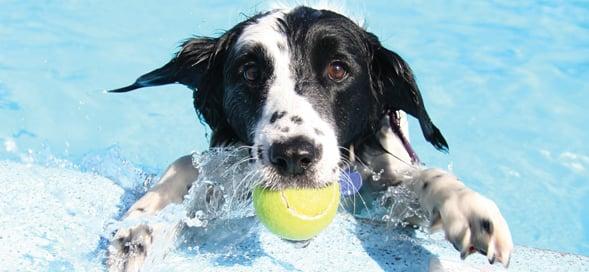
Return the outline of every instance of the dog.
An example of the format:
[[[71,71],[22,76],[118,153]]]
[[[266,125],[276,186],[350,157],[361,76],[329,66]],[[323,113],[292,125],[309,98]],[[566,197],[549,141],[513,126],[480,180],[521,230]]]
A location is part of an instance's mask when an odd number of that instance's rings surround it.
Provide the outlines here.
[[[448,151],[448,145],[440,131],[431,121],[410,67],[398,54],[384,47],[377,37],[346,16],[330,10],[301,6],[291,9],[281,9],[260,13],[241,22],[218,37],[194,37],[185,41],[173,59],[162,67],[141,76],[131,85],[110,92],[121,93],[145,87],[179,83],[193,90],[194,106],[198,115],[211,128],[210,147],[237,146],[251,150],[248,155],[263,176],[262,186],[276,190],[295,187],[320,188],[339,178],[342,161],[358,165],[368,188],[372,190],[381,190],[404,183],[415,193],[421,206],[429,214],[432,230],[441,229],[463,259],[476,251],[486,256],[491,264],[497,261],[508,266],[513,245],[508,225],[494,202],[466,187],[458,178],[443,170],[423,168],[408,141],[407,114],[418,119],[424,138],[439,150]],[[200,172],[193,166],[191,156],[184,156],[172,163],[161,177],[160,181],[129,209],[124,217],[133,218],[155,214],[171,203],[181,203]],[[144,225],[118,230],[109,245],[107,263],[110,271],[138,271],[152,247],[156,226]],[[415,176],[408,181],[399,175],[406,170],[414,171]],[[379,180],[370,176],[373,172],[381,173]]]

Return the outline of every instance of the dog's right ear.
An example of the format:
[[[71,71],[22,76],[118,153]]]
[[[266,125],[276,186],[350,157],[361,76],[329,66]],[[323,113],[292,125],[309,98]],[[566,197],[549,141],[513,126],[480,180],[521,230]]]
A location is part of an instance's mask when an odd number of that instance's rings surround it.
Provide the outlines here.
[[[199,117],[207,123],[212,130],[211,145],[216,146],[228,142],[235,141],[236,137],[226,120],[222,106],[223,96],[223,79],[222,75],[224,60],[229,49],[236,38],[237,31],[228,31],[219,38],[197,37],[189,39],[183,43],[181,48],[174,58],[162,67],[141,76],[132,85],[109,91],[116,93],[128,92],[139,88],[176,83],[183,84],[193,90],[194,106]]]
[[[111,90],[109,92],[119,93],[126,92],[145,87],[156,86],[175,83],[179,83],[185,85],[194,90],[199,88],[201,80],[214,61],[216,55],[220,50],[216,47],[219,43],[219,38],[195,37],[187,40],[183,43],[180,50],[172,60],[162,67],[141,76],[132,84],[122,88]]]

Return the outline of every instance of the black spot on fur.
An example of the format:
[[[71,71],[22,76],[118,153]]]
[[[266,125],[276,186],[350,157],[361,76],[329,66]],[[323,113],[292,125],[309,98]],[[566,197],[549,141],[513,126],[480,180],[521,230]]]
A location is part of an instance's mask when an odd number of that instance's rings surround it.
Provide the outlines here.
[[[291,121],[296,124],[299,125],[303,123],[303,119],[301,117],[294,115],[296,116],[292,116],[291,119]]]
[[[143,208],[138,208],[137,211],[141,212],[145,212],[145,209]]]
[[[283,117],[283,116],[288,112],[284,111],[279,112],[277,111],[273,113],[271,117],[270,122],[271,124]]]
[[[487,219],[483,219],[480,221],[481,227],[487,234],[491,235],[493,232],[493,223],[491,222]]]
[[[249,148],[251,149],[248,149],[248,154],[250,158],[254,158],[253,148]]]
[[[129,246],[124,246],[123,249],[123,253],[125,254],[129,254],[130,248]]]
[[[278,49],[282,52],[284,52],[286,49],[286,45],[284,43],[280,42],[278,42],[277,45]]]
[[[325,134],[320,130],[316,128],[314,128],[314,131],[317,135],[322,136]]]
[[[424,182],[422,189],[422,190],[426,190],[430,184],[428,183],[430,182]]]
[[[263,151],[261,146],[258,146],[257,151],[257,159],[262,160],[263,158]]]
[[[138,253],[144,253],[145,251],[145,249],[143,245],[141,244],[137,244],[135,248],[137,249],[135,251]]]
[[[272,125],[278,118],[278,112],[274,112],[271,117],[270,122]]]

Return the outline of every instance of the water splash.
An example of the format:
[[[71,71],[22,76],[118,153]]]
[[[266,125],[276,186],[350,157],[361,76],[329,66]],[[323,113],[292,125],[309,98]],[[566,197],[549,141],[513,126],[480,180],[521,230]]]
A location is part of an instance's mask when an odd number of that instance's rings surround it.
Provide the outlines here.
[[[375,205],[377,212],[379,209],[384,213],[380,219],[392,225],[404,227],[409,226],[415,226],[420,227],[429,225],[429,217],[426,212],[426,211],[422,209],[415,192],[410,188],[410,184],[402,183],[401,185],[388,187],[377,200],[377,205]]]
[[[382,168],[380,171],[376,172],[377,171],[372,171],[372,180],[375,181],[379,181],[381,178],[381,176],[384,171]]]
[[[129,219],[109,225],[108,232],[121,228],[129,228],[143,224],[161,226],[156,242],[158,246],[153,246],[152,251],[145,262],[145,270],[157,269],[157,265],[177,247],[186,254],[210,254],[234,258],[242,253],[233,250],[245,240],[255,237],[259,230],[259,225],[255,217],[251,196],[254,187],[260,184],[262,175],[248,154],[249,150],[246,146],[238,148],[218,148],[199,153],[192,154],[193,166],[199,170],[199,176],[193,183],[183,203],[170,205],[155,215]],[[404,181],[399,185],[390,187],[373,193],[366,203],[359,193],[341,200],[343,204],[348,199],[360,199],[366,208],[362,211],[370,215],[363,218],[384,222],[391,227],[401,227],[426,225],[428,216],[420,207],[416,196],[410,187],[417,171],[407,171],[394,174]],[[370,175],[377,176],[377,181],[384,171],[372,171]]]
[[[396,171],[393,175],[399,183],[398,185],[388,186],[383,189],[373,189],[363,190],[361,197],[367,201],[361,204],[363,209],[355,209],[353,213],[358,217],[371,220],[384,222],[391,227],[402,227],[413,226],[422,229],[429,225],[429,214],[421,206],[419,202],[418,197],[412,188],[413,184],[419,173],[420,169],[407,169],[409,170]],[[373,181],[380,181],[383,170],[379,171],[371,171]],[[344,198],[343,202],[347,201]]]
[[[188,211],[188,224],[206,225],[207,221],[214,219],[224,220],[249,217],[254,215],[253,206],[251,200],[251,193],[256,185],[260,183],[261,177],[260,173],[253,164],[253,160],[248,155],[248,148],[243,147],[241,148],[218,148],[209,150],[200,154],[193,154],[192,158],[194,167],[199,169],[199,177],[193,184],[184,202],[184,204]]]

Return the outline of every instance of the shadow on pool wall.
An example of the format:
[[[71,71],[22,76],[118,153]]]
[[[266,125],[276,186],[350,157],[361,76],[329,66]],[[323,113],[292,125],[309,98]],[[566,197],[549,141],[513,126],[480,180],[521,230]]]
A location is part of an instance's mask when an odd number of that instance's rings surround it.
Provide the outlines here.
[[[589,137],[587,108],[589,103],[589,55],[585,46],[589,44],[588,7],[583,2],[541,3],[533,1],[503,2],[402,2],[372,1],[368,3],[349,3],[350,9],[365,14],[368,28],[380,36],[384,44],[404,57],[414,70],[430,114],[450,143],[450,156],[437,153],[419,137],[413,137],[415,149],[429,166],[449,168],[470,186],[497,202],[509,224],[516,244],[589,255],[589,183],[589,148],[585,142]],[[45,3],[14,1],[0,3],[0,160],[45,165],[62,169],[77,169],[111,178],[125,193],[119,204],[115,219],[146,189],[168,164],[181,155],[207,148],[206,129],[198,121],[192,107],[192,94],[185,87],[175,86],[153,88],[127,95],[108,95],[101,90],[124,85],[141,73],[169,60],[180,41],[192,35],[217,35],[243,18],[242,12],[249,14],[264,9],[265,2],[239,1],[219,1],[212,5],[197,1],[177,1],[170,5],[138,1],[114,2],[57,2]],[[416,122],[412,122],[412,135],[420,136]]]

